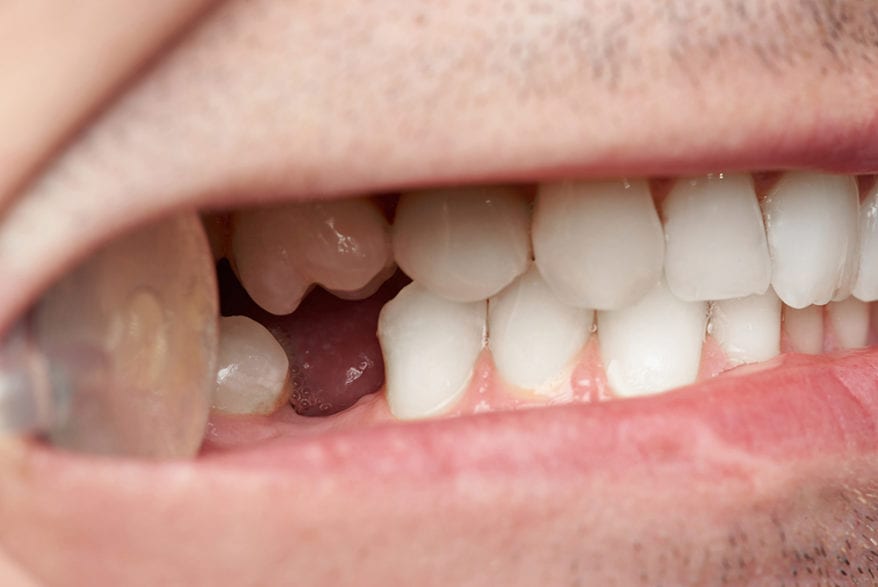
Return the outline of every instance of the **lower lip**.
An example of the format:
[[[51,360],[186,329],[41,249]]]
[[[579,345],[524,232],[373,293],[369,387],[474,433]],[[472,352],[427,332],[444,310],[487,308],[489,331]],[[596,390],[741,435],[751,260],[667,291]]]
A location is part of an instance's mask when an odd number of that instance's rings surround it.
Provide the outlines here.
[[[410,549],[429,548],[420,541],[453,530],[481,537],[477,544],[464,540],[476,558],[509,556],[508,547],[533,542],[521,560],[567,551],[546,539],[547,531],[559,541],[581,539],[584,529],[567,524],[573,515],[597,541],[635,533],[670,532],[668,524],[682,524],[679,536],[698,531],[706,538],[732,522],[752,529],[757,511],[768,498],[783,523],[800,524],[803,513],[787,502],[792,477],[805,475],[805,486],[829,472],[846,471],[840,483],[864,482],[862,471],[848,468],[851,462],[869,455],[876,446],[878,350],[863,350],[828,356],[785,355],[766,371],[733,373],[663,395],[588,405],[572,405],[408,423],[388,423],[296,436],[279,436],[243,449],[207,452],[194,462],[148,463],[70,455],[32,444],[0,452],[2,470],[13,473],[0,483],[0,540],[12,546],[10,554],[51,577],[54,569],[81,568],[95,550],[116,561],[103,569],[89,568],[84,576],[105,582],[108,575],[137,569],[165,535],[188,543],[178,556],[162,546],[163,559],[179,562],[196,580],[277,579],[273,572],[295,572],[289,577],[331,579],[352,551],[339,547],[323,567],[311,560],[335,544],[374,549],[375,569],[398,579],[408,563],[392,561]],[[199,564],[189,548],[202,548],[206,558],[237,548],[234,570],[228,561]],[[807,516],[837,515],[837,502],[806,510]],[[61,558],[50,568],[40,557],[49,549]],[[511,535],[509,543],[493,544],[487,536]],[[441,543],[433,545],[440,560],[446,553]],[[89,536],[81,544],[70,536]]]

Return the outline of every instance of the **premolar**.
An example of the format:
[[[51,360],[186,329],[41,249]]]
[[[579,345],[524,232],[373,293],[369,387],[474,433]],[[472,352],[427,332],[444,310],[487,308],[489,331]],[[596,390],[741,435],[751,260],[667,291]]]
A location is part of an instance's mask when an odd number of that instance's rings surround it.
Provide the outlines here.
[[[283,349],[277,341],[261,324],[244,316],[221,317],[220,324],[220,338],[217,365],[216,388],[213,395],[212,405],[213,409],[232,414],[271,414],[289,398],[289,362]]]
[[[232,219],[232,260],[242,283],[254,300],[267,311],[279,315],[290,314],[315,282],[331,290],[353,293],[353,297],[369,297],[380,285],[376,276],[390,276],[393,262],[387,223],[379,209],[367,198],[352,199],[251,209],[235,213]]]
[[[540,185],[536,200],[533,225],[533,237],[535,261],[542,275],[560,300],[573,306],[605,310],[622,308],[635,302],[655,285],[661,275],[664,252],[664,237],[647,182],[618,180],[599,182],[565,182]]]

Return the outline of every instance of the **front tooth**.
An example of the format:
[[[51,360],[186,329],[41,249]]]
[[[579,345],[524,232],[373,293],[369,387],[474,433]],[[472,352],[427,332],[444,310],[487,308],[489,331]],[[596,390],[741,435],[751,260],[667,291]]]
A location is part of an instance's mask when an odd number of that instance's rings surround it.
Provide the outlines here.
[[[811,305],[801,309],[785,306],[783,310],[783,321],[784,329],[792,346],[796,352],[807,354],[821,354],[823,347],[824,330],[823,319],[823,307]]]
[[[310,281],[298,268],[298,251],[296,235],[290,228],[296,214],[295,206],[252,209],[235,213],[232,218],[232,232],[231,243],[232,263],[243,286],[254,301],[267,311],[277,315],[285,315],[295,310],[309,289]]]
[[[877,181],[861,205],[859,222],[860,232],[860,255],[859,272],[853,293],[858,299],[869,302],[878,300],[878,183]]]
[[[519,189],[501,187],[482,187],[459,189],[443,189],[405,194],[399,200],[393,226],[393,244],[396,261],[406,274],[434,293],[452,301],[471,302],[485,299],[497,293],[526,270],[530,255],[529,225],[530,219],[528,202]]]
[[[586,342],[593,322],[593,311],[571,307],[559,301],[544,282],[536,268],[532,267],[524,275],[488,302],[488,319],[489,343],[497,369],[507,382],[525,389],[535,390],[553,385]]]
[[[858,195],[856,183],[852,177],[810,173],[793,172],[785,174],[778,182],[764,202],[765,223],[772,262],[772,284],[779,297],[789,306],[800,309],[812,304],[823,305],[834,299],[842,299],[848,296],[856,275],[858,236]]]
[[[865,347],[867,343],[869,324],[869,308],[868,304],[853,297],[850,297],[842,301],[832,302],[827,306],[829,319],[839,346],[844,349],[860,348]]]
[[[718,301],[713,304],[710,319],[709,332],[720,345],[730,363],[735,365],[765,361],[780,354],[781,314],[781,302],[772,289],[763,294],[728,300]]]
[[[694,382],[698,373],[708,305],[703,302],[685,302],[675,297],[664,284],[660,283],[637,303],[624,309],[599,312],[597,320],[601,353],[609,384],[618,395],[625,397],[648,395]]]
[[[471,377],[475,363],[484,345],[486,314],[485,301],[465,303],[449,301],[432,293],[418,283],[412,283],[401,290],[399,294],[382,308],[379,318],[378,335],[385,362],[387,400],[392,414],[401,419],[421,418],[442,412],[462,396]]]
[[[664,253],[664,237],[648,185],[643,181],[605,181],[601,182],[567,182],[541,185],[536,199],[533,227],[533,237],[535,260],[541,274],[560,300],[579,308],[618,309],[633,303],[651,289],[660,278]]]
[[[669,288],[678,298],[688,301],[723,300],[764,293],[768,288],[771,276],[771,268],[762,216],[750,175],[720,174],[696,179],[678,180],[662,204],[666,242],[665,274]]]
[[[216,382],[212,405],[215,410],[233,414],[271,414],[279,408],[289,395],[289,363],[285,352],[276,339],[262,325],[251,319],[243,316],[221,317]]]

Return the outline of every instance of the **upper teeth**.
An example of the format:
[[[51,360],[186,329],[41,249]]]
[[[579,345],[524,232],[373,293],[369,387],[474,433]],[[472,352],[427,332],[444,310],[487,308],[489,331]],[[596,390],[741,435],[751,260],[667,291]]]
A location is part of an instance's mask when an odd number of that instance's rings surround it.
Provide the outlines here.
[[[618,395],[643,395],[694,382],[701,369],[702,342],[709,333],[724,353],[725,366],[764,361],[781,353],[781,300],[786,304],[788,344],[802,352],[819,352],[824,346],[822,314],[809,307],[854,295],[867,300],[878,299],[878,198],[878,189],[871,190],[859,219],[858,186],[851,177],[789,172],[760,199],[749,174],[721,174],[677,180],[659,201],[660,219],[649,183],[642,180],[570,181],[538,185],[532,211],[525,189],[506,187],[432,190],[401,195],[392,229],[368,200],[237,213],[232,247],[238,272],[254,299],[272,312],[290,312],[313,281],[348,293],[375,288],[395,261],[415,281],[383,309],[378,329],[386,366],[387,395],[391,410],[399,417],[418,417],[443,411],[454,404],[468,385],[486,339],[500,378],[521,391],[559,397],[595,326],[598,330],[599,354],[609,384]],[[829,314],[836,347],[862,346],[866,341],[866,306],[853,300],[831,305]],[[392,232],[393,257],[386,245]]]

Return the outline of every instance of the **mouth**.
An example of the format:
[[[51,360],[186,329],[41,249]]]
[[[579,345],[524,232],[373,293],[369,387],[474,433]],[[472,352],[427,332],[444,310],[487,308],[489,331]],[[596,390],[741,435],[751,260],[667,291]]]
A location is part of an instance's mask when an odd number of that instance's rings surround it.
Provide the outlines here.
[[[640,70],[609,59],[604,70],[565,43],[539,40],[576,38],[577,10],[550,10],[522,22],[497,8],[481,22],[514,23],[480,34],[459,9],[441,11],[413,3],[391,19],[379,7],[358,9],[354,23],[320,6],[265,3],[224,5],[89,127],[6,211],[0,222],[0,272],[17,285],[0,287],[0,323],[6,327],[63,275],[114,238],[162,218],[192,217],[197,208],[220,243],[218,315],[247,315],[278,340],[291,372],[298,357],[299,379],[275,381],[267,414],[231,415],[215,408],[192,460],[155,461],[90,456],[31,441],[9,441],[0,454],[0,542],[10,558],[41,582],[62,584],[72,569],[95,585],[126,580],[134,569],[149,584],[170,570],[187,582],[278,583],[478,582],[714,585],[841,584],[875,580],[876,351],[872,310],[869,211],[874,209],[876,163],[874,87],[864,76],[862,38],[851,34],[825,56],[796,53],[796,39],[822,30],[816,16],[788,35],[782,75],[753,52],[721,44],[674,69],[672,55],[643,55]],[[379,226],[389,250],[360,283],[326,286],[362,299],[343,302],[306,279],[297,296],[260,288],[259,278],[277,273],[277,255],[252,260],[266,245],[272,218],[311,207],[356,207],[354,226]],[[322,376],[304,369],[302,345],[326,342],[333,315],[362,316],[348,358],[372,344],[371,365],[387,374],[332,394],[335,409],[295,393]],[[567,254],[592,236],[587,251],[614,238],[603,259],[630,245],[636,253],[603,269],[602,279],[578,279],[588,263]],[[467,280],[444,268],[438,250],[463,262],[486,238],[506,238]],[[468,235],[464,219],[479,218],[478,201],[513,201],[500,225],[486,214]],[[505,230],[522,216],[526,245],[507,273],[500,271],[516,240]],[[770,18],[747,23],[752,46],[775,29]],[[460,248],[423,239],[461,229]],[[325,361],[329,379],[361,363]],[[448,36],[449,26],[471,32],[464,44]],[[467,210],[442,225],[437,210]],[[633,188],[645,206],[622,207]],[[305,91],[276,80],[310,80]],[[257,8],[278,11],[268,23]],[[256,387],[251,376],[234,393]],[[729,74],[740,91],[728,97]]]

